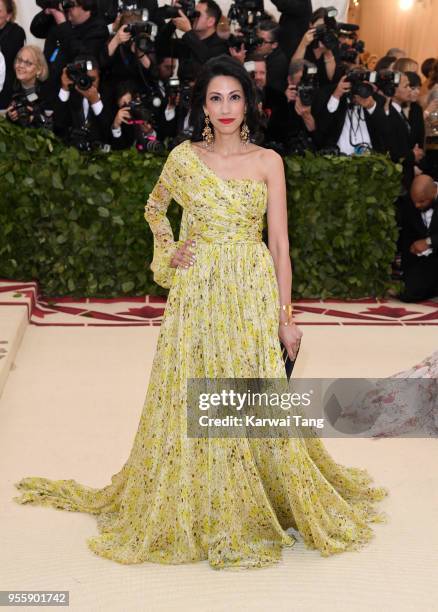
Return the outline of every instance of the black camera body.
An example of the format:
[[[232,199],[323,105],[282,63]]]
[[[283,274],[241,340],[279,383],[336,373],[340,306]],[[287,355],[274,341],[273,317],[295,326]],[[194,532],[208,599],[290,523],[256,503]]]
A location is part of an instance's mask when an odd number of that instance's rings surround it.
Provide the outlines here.
[[[363,98],[367,98],[373,95],[374,89],[371,84],[375,84],[377,79],[377,73],[373,71],[352,70],[347,72],[346,82],[351,83],[352,86],[350,92],[350,96],[354,96],[356,95]]]
[[[336,19],[338,12],[335,7],[327,7],[324,19],[324,23],[315,28],[315,37],[312,46],[317,47],[320,41],[327,49],[332,50],[338,47],[339,41],[338,34],[339,28]]]
[[[124,26],[125,31],[133,36],[134,44],[138,50],[145,54],[153,53],[155,50],[155,41],[158,31],[158,27],[153,21],[140,21],[131,23]],[[131,43],[128,40],[128,45]]]
[[[150,21],[140,21],[125,25],[124,28],[126,32],[131,34],[135,37],[141,34],[146,34],[154,38],[156,37],[157,29],[157,25]]]
[[[179,10],[182,10],[189,20],[193,20],[199,16],[199,12],[195,8],[196,3],[195,0],[179,0],[180,7],[168,5],[161,6],[156,10],[156,14],[163,19],[175,18],[179,16]]]
[[[92,86],[95,79],[87,74],[89,70],[90,72],[93,68],[93,64],[92,61],[86,60],[82,60],[68,64],[67,63],[66,69],[66,73],[69,78],[77,87],[83,91],[89,90]]]
[[[21,93],[21,92],[13,94],[12,99],[12,105],[18,116],[17,123],[23,127],[29,127],[32,123],[32,119],[38,111],[37,107],[39,99],[36,92]]]
[[[383,94],[388,97],[393,97],[397,88],[400,83],[401,77],[401,72],[394,72],[390,70],[381,70],[377,76],[376,85]]]
[[[243,42],[248,55],[259,45],[265,41],[258,37],[256,31],[259,24],[266,16],[264,8],[263,0],[234,0],[229,9],[227,16],[232,25],[238,24],[240,32],[238,36],[233,36],[228,43],[229,47],[239,48]]]
[[[315,98],[315,95],[319,85],[317,75],[318,71],[316,66],[306,66],[305,64],[303,71],[303,75],[301,80],[297,88],[297,92],[301,102],[305,106],[311,106]]]

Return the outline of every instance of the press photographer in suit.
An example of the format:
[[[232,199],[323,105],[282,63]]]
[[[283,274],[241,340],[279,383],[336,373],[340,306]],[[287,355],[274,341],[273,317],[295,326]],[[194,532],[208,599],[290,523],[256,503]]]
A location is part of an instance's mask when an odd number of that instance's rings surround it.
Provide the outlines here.
[[[64,68],[61,79],[61,85],[55,107],[54,126],[55,132],[68,143],[82,150],[90,150],[95,147],[109,142],[112,111],[108,101],[108,96],[102,95],[100,88],[100,74],[96,58],[86,55],[77,57],[73,63]]]
[[[403,167],[403,185],[408,192],[416,173],[415,167],[419,165],[424,156],[424,142],[415,142],[418,138],[417,131],[413,131],[412,127],[404,112],[404,107],[411,102],[411,98],[412,94],[407,74],[402,74],[400,78],[400,82],[392,99],[388,98],[385,106],[385,110],[388,120],[386,123],[385,136],[386,147],[393,161],[402,163]]]
[[[335,87],[326,104],[322,105],[317,115],[319,138],[324,148],[337,146],[342,154],[349,155],[360,153],[371,149],[378,152],[385,152],[385,126],[387,119],[383,109],[383,99],[375,91],[374,87],[368,82],[361,80],[367,75],[362,67],[356,67],[343,76]]]
[[[403,278],[405,285],[405,291],[399,296],[402,301],[409,302],[416,302],[438,296],[438,184],[428,175],[419,175],[414,179],[410,192],[410,198],[407,193],[400,201],[401,225],[402,225],[401,238]]]

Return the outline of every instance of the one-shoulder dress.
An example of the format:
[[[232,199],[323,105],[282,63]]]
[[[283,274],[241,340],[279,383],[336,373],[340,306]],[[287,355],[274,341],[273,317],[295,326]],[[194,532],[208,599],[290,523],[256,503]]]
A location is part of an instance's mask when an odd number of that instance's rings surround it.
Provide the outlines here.
[[[176,564],[207,560],[214,569],[263,567],[280,561],[282,548],[294,545],[300,533],[306,547],[318,549],[323,556],[360,548],[374,536],[370,523],[386,520],[384,513],[376,509],[376,503],[387,495],[386,488],[373,486],[371,477],[364,469],[342,466],[333,460],[318,437],[275,438],[196,438],[187,436],[187,378],[282,378],[286,377],[278,333],[279,294],[272,255],[262,239],[263,221],[267,208],[267,184],[255,179],[222,179],[201,160],[189,140],[173,148],[147,201],[145,217],[154,235],[154,254],[151,266],[157,284],[170,288],[138,430],[128,460],[105,488],[93,488],[72,480],[52,480],[31,475],[15,483],[21,494],[13,499],[20,504],[38,504],[66,510],[95,514],[99,534],[86,540],[90,549],[100,556],[125,564],[148,562]],[[176,248],[190,237],[195,239],[196,262],[189,268],[170,268],[170,260]],[[173,198],[183,209],[179,239],[175,241],[166,211]]]

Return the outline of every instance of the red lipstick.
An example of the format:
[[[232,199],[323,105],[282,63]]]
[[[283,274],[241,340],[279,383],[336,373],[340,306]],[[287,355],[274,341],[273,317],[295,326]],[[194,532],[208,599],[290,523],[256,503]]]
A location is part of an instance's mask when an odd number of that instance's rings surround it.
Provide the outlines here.
[[[222,118],[224,119],[219,119],[220,122],[225,124],[229,124],[233,122],[234,122],[235,119],[233,118]]]

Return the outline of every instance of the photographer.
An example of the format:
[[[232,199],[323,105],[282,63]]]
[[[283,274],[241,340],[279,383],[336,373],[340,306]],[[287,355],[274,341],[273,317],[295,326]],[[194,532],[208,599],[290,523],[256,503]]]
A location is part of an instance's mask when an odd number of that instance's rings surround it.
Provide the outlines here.
[[[186,80],[188,73],[196,75],[202,65],[210,58],[229,53],[227,43],[217,35],[216,28],[222,14],[220,7],[214,0],[206,0],[196,4],[194,13],[190,13],[190,19],[180,8],[178,17],[174,18],[162,28],[157,40],[157,51],[159,55],[175,57],[179,59],[178,75],[181,80]],[[172,37],[176,28],[184,33],[180,39]]]
[[[316,79],[316,67],[305,60],[292,60],[289,68],[287,88],[278,100],[277,106],[273,109],[268,129],[270,139],[283,145],[285,154],[302,153],[306,150],[316,150],[316,123],[312,110],[317,94],[318,87]]]
[[[7,110],[7,116],[9,120],[23,127],[52,127],[50,117],[53,110],[45,83],[48,77],[48,67],[42,51],[36,46],[29,45],[23,47],[18,53],[14,63],[16,78],[13,88],[10,104]]]
[[[337,13],[336,8],[331,11],[325,8],[320,8],[312,14],[310,22],[310,28],[304,35],[292,57],[293,60],[305,59],[310,62],[315,64],[318,69],[318,78],[321,87],[337,81],[341,75],[338,63],[339,43],[337,33],[337,23],[333,14]]]
[[[178,120],[180,111],[181,85],[177,78],[172,78],[176,63],[174,59],[170,57],[162,57],[156,56],[156,62],[151,71],[150,82],[155,94],[160,100],[161,104],[155,108],[155,122],[157,135],[158,139],[162,142],[168,138],[172,139],[176,137],[177,133]]]
[[[311,0],[271,0],[281,14],[279,22],[279,30],[278,41],[280,46],[288,61],[292,56],[296,50],[303,36],[307,29],[312,13],[312,4]]]
[[[146,28],[139,13],[126,12],[122,13],[121,17],[117,22],[115,34],[103,48],[99,57],[102,71],[105,75],[105,80],[109,81],[114,88],[119,81],[134,80],[139,90],[149,80],[149,70],[151,66],[151,59],[144,49],[143,45],[149,46],[150,38],[144,33],[138,30]]]
[[[256,53],[264,56],[266,60],[267,72],[267,85],[283,93],[287,85],[288,63],[287,59],[279,46],[278,39],[279,27],[275,22],[269,20],[265,20],[258,23],[257,36],[261,40],[256,49]]]
[[[361,67],[355,67],[347,72],[333,89],[328,102],[322,106],[321,111],[318,115],[318,126],[319,138],[324,148],[337,146],[342,154],[348,155],[359,154],[371,150],[385,152],[385,141],[384,136],[386,120],[381,97],[377,95],[373,86],[368,80],[372,76]]]
[[[56,103],[54,120],[55,126],[55,132],[69,144],[75,146],[81,150],[89,150],[109,142],[112,113],[110,106],[100,91],[100,75],[97,60],[91,56],[84,56],[78,56],[72,64],[68,64],[63,70],[61,80],[61,86]]]
[[[14,79],[14,61],[19,51],[25,43],[25,32],[19,25],[15,23],[16,9],[14,0],[0,0],[0,50],[4,58],[5,72],[3,87],[0,91],[0,110],[7,108],[11,96]]]
[[[116,91],[118,111],[113,121],[111,128],[111,140],[110,142],[112,149],[117,150],[128,149],[135,145],[142,147],[144,144],[143,140],[148,138],[152,142],[156,141],[156,134],[151,123],[147,119],[147,110],[143,105],[142,99],[133,82],[120,83]]]
[[[51,9],[51,13],[58,24],[50,29],[44,48],[44,52],[49,65],[51,84],[56,97],[61,75],[66,64],[72,62],[75,57],[85,54],[98,57],[109,36],[109,32],[105,21],[96,15],[97,5],[95,0],[64,0],[59,4],[64,10]]]
[[[419,167],[420,163],[424,156],[424,140],[418,143],[418,130],[413,131],[408,119],[404,112],[404,108],[411,102],[412,92],[407,74],[401,74],[400,81],[392,97],[386,96],[385,111],[388,119],[384,133],[385,137],[386,147],[393,161],[402,163],[403,167],[403,184],[406,190],[410,189],[415,174],[421,171]]]
[[[246,59],[247,53],[244,36],[240,34],[234,34],[227,37],[228,51],[231,56],[242,64],[244,64]]]

